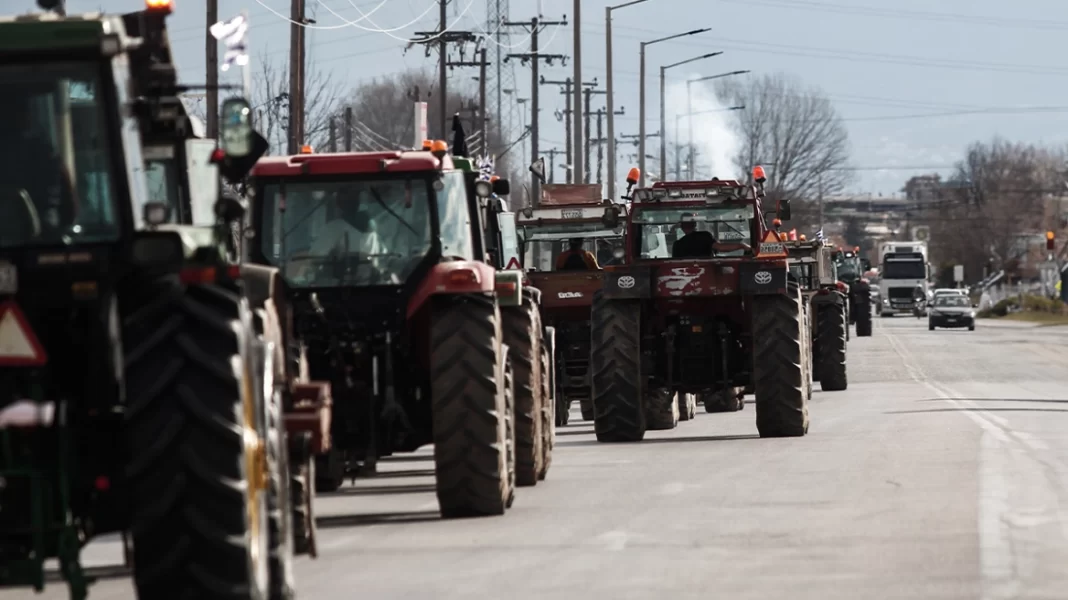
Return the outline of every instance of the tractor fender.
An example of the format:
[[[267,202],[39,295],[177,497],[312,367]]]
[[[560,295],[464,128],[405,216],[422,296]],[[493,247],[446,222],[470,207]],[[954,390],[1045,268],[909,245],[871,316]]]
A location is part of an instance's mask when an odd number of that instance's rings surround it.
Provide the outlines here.
[[[474,294],[480,293],[491,294],[495,291],[499,273],[491,266],[483,262],[463,260],[440,263],[433,266],[410,299],[407,306],[406,316],[410,319],[423,307],[432,296]]]

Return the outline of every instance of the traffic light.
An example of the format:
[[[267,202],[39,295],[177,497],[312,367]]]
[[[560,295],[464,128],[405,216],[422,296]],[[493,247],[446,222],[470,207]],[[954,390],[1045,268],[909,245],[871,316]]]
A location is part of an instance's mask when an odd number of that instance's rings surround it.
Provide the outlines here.
[[[1049,251],[1054,251],[1056,248],[1055,239],[1055,235],[1054,231],[1046,231],[1046,249]]]

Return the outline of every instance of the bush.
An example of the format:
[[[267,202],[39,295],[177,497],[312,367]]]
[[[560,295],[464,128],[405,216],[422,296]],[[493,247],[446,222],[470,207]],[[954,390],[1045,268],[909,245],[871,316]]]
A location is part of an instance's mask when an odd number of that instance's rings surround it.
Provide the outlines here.
[[[1068,306],[1061,300],[1039,296],[1027,295],[1022,298],[1022,303],[1020,297],[1014,296],[1003,299],[990,308],[979,311],[976,316],[983,318],[996,317],[1003,317],[1011,313],[1022,311],[1054,314],[1061,315],[1068,315]]]

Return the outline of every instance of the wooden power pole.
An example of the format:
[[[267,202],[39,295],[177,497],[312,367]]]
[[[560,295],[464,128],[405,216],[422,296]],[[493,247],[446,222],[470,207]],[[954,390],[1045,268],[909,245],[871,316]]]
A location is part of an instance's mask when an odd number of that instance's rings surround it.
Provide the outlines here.
[[[288,134],[288,145],[287,154],[298,154],[305,138],[304,118],[305,102],[304,88],[305,84],[305,0],[292,0],[291,9],[291,31]]]
[[[218,42],[209,30],[218,20],[218,0],[207,0],[205,48],[206,85],[205,106],[206,121],[205,125],[206,135],[210,139],[216,139],[218,135],[218,75],[219,71],[218,52]]]

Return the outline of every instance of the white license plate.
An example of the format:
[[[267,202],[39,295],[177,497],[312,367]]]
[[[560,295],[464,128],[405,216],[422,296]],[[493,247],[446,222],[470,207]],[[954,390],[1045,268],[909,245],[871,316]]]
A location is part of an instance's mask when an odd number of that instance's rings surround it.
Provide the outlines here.
[[[564,219],[577,219],[582,218],[583,214],[581,210],[563,210],[562,215]]]
[[[17,272],[16,267],[12,264],[4,261],[0,261],[0,293],[5,294],[12,294],[16,293],[18,289]]]

